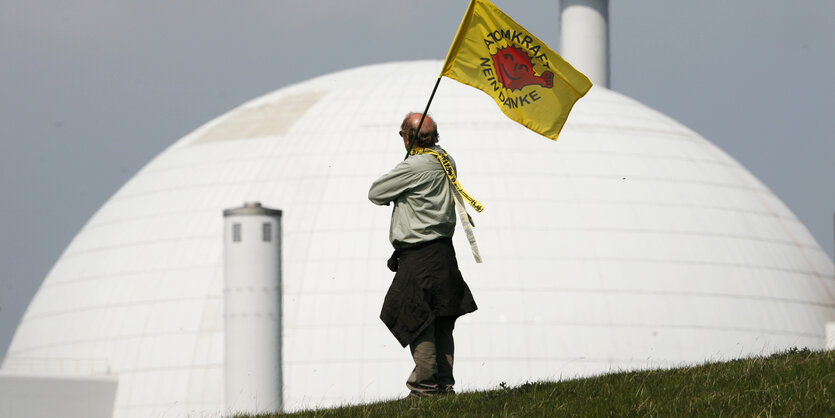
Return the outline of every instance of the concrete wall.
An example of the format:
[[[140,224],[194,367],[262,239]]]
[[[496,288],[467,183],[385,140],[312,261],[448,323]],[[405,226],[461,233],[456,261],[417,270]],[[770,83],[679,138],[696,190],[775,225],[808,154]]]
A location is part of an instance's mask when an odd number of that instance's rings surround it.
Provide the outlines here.
[[[68,378],[64,377],[32,376],[0,374],[0,418],[16,418],[20,417],[37,418],[50,418],[54,417],[71,418],[112,418],[117,385],[117,379],[112,377]]]

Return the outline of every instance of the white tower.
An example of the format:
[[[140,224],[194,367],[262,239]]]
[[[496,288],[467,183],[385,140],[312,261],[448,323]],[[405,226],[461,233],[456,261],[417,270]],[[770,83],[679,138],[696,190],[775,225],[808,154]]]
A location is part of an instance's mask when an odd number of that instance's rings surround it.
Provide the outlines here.
[[[609,44],[608,27],[608,0],[561,0],[561,18],[560,55],[582,72],[596,85],[609,88],[609,57],[608,48]]]
[[[281,411],[283,403],[282,398],[281,255],[281,211],[262,207],[260,203],[252,202],[238,208],[224,210],[224,269],[225,377],[224,381],[225,409],[228,414],[247,413],[264,413]]]

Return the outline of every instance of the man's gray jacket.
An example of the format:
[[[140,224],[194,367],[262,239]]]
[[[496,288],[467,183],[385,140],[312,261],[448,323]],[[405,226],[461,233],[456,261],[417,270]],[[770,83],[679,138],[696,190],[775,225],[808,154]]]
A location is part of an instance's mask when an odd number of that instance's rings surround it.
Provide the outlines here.
[[[418,154],[409,157],[375,182],[369,192],[369,200],[379,205],[395,202],[390,231],[390,240],[395,249],[395,256],[398,261],[397,271],[384,300],[380,317],[401,345],[406,346],[439,316],[456,317],[476,310],[477,306],[472,295],[459,270],[451,239],[455,226],[454,192],[440,162],[432,154]],[[432,147],[436,152],[445,153],[440,147]]]
[[[368,194],[369,200],[378,205],[386,205],[393,201],[395,205],[391,221],[389,239],[395,249],[408,248],[424,242],[446,237],[452,237],[456,223],[456,218],[452,187],[439,161],[431,154],[411,155],[373,183]],[[430,149],[443,154],[444,150],[436,146]],[[450,157],[451,164],[455,167],[454,160]]]

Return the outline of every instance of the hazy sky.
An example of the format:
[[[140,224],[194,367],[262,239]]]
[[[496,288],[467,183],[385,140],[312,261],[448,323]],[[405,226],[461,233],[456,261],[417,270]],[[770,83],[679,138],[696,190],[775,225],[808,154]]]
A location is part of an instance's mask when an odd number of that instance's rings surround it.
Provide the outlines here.
[[[310,0],[293,2],[281,0],[1,0],[0,5],[0,324],[0,356],[4,355],[20,317],[48,271],[84,223],[127,180],[168,145],[209,120],[246,101],[292,83],[334,71],[371,63],[444,57],[469,0]],[[611,88],[668,115],[706,137],[742,163],[789,206],[832,258],[835,202],[835,78],[835,0],[612,0],[610,10]],[[559,4],[557,0],[493,0],[496,5],[556,50],[559,44]]]

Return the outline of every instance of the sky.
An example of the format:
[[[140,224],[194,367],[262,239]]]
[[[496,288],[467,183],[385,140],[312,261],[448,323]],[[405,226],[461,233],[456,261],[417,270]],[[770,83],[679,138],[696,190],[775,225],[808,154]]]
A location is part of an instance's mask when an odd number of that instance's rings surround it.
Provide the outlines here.
[[[185,134],[242,103],[285,86],[323,74],[372,63],[445,57],[468,0],[304,0],[177,0],[1,0],[0,5],[0,357],[4,355],[18,323],[39,286],[67,245],[102,204],[156,155]],[[723,149],[767,185],[807,227],[831,259],[833,253],[835,200],[835,78],[835,2],[828,0],[627,0],[612,0],[610,6],[610,87],[679,121]],[[555,0],[492,0],[495,4],[555,50],[559,47],[559,2]]]

